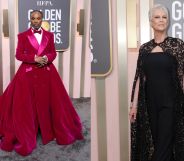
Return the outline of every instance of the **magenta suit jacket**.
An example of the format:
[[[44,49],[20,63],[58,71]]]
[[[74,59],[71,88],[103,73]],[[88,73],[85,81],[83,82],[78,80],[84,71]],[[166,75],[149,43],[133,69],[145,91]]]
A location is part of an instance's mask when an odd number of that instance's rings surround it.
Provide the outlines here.
[[[45,54],[48,58],[48,62],[50,63],[55,59],[56,55],[56,53],[54,43],[54,38],[53,33],[46,31],[43,29],[42,28],[43,32],[41,43],[40,45],[39,45],[36,38],[30,28],[30,29],[18,35],[18,43],[16,51],[16,58],[21,61],[27,63],[35,63],[34,59],[35,55],[44,56]]]

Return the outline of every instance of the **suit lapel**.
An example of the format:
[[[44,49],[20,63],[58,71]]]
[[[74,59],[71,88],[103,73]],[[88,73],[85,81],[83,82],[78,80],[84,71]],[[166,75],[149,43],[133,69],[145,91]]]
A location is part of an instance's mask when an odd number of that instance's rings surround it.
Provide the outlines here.
[[[37,51],[39,49],[39,45],[37,40],[32,31],[31,32],[31,27],[28,31],[28,35],[27,35],[30,43]]]
[[[48,43],[49,39],[48,34],[44,31],[46,30],[41,29],[43,30],[43,33],[41,43],[39,46],[39,47],[37,55],[41,55],[41,54],[46,47]]]
[[[42,41],[41,39],[41,44],[39,45],[37,40],[32,31],[31,32],[31,27],[28,31],[28,36],[27,34],[30,43],[35,49],[36,51],[37,49],[37,55],[41,55],[43,51],[46,47],[48,43],[49,39],[49,37],[47,33],[46,33],[44,29],[41,30],[43,30]]]

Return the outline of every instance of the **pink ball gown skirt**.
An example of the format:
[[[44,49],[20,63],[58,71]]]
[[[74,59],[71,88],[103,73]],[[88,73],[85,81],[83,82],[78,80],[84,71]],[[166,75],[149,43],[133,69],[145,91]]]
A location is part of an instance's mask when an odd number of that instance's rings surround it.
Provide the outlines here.
[[[78,115],[75,110],[60,78],[60,77],[53,64],[50,64],[42,68],[39,68],[34,65],[27,67],[27,65],[23,63],[20,67],[15,76],[3,94],[0,98],[0,133],[1,141],[0,145],[1,149],[6,151],[10,151],[14,150],[21,155],[25,156],[31,153],[36,146],[36,140],[39,127],[40,128],[42,139],[43,144],[47,144],[51,140],[55,139],[58,144],[64,145],[73,143],[75,140],[79,140],[83,139],[82,130],[82,126]]]

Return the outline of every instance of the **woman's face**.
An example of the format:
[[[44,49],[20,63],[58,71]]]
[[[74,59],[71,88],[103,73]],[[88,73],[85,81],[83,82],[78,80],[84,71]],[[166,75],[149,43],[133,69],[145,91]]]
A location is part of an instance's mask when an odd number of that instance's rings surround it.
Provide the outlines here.
[[[168,24],[168,15],[161,9],[157,9],[155,10],[154,10],[152,15],[151,22],[151,27],[152,27],[154,31],[161,32],[163,32],[167,30]]]

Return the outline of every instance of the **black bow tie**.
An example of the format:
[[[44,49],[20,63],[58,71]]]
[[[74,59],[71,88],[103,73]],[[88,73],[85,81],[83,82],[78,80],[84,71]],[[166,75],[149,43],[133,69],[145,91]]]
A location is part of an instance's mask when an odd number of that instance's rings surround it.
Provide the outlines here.
[[[41,34],[41,30],[35,30],[34,28],[33,32],[36,33]]]

